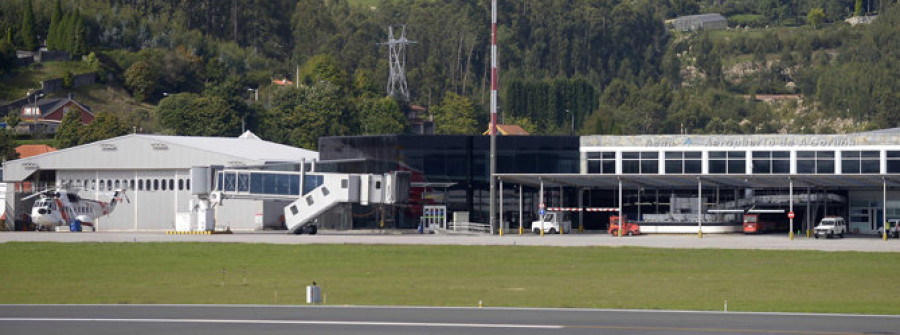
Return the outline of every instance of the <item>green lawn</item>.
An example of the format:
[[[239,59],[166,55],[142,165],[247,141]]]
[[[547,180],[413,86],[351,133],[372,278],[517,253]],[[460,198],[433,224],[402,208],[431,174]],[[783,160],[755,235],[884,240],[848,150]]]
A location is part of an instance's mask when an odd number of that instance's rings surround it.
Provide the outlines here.
[[[0,243],[0,283],[0,303],[81,303],[136,304],[184,303],[273,304],[278,289],[278,304],[304,304],[304,285],[316,280],[323,287],[328,304],[474,306],[482,299],[485,306],[513,306],[720,310],[727,298],[729,311],[765,311],[900,314],[900,266],[894,253],[732,250],[676,250],[670,249],[586,247],[301,245],[269,245],[194,243]]]

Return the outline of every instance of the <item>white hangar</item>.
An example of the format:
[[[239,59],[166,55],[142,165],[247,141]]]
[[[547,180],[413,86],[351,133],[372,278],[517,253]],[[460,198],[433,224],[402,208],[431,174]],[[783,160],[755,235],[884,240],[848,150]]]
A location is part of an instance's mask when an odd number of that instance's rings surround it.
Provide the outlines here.
[[[179,213],[189,213],[191,209],[191,168],[201,166],[244,167],[261,167],[274,170],[296,170],[302,161],[311,162],[319,159],[316,152],[261,140],[249,131],[236,138],[212,137],[195,137],[131,134],[40,155],[3,163],[3,182],[11,186],[18,183],[19,187],[8,187],[9,193],[5,195],[8,218],[19,218],[31,208],[19,200],[41,188],[63,186],[78,190],[82,198],[107,201],[117,188],[126,188],[130,202],[120,203],[114,212],[97,220],[95,228],[99,231],[159,231],[174,230]],[[288,201],[235,199],[215,209],[217,229],[228,227],[233,230],[258,230],[281,227],[283,208]],[[32,189],[23,192],[22,184]],[[12,189],[21,190],[13,195]]]

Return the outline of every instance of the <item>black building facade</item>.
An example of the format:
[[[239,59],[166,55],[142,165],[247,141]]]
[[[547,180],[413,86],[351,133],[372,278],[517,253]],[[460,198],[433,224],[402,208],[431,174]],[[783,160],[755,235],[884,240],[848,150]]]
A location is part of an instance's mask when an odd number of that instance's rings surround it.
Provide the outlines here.
[[[412,172],[412,185],[409,205],[386,210],[357,205],[353,206],[353,228],[381,228],[383,214],[384,228],[416,228],[422,213],[422,205],[446,205],[449,212],[465,211],[469,213],[469,221],[487,223],[489,208],[489,184],[490,140],[489,136],[413,135],[385,135],[377,136],[325,137],[319,140],[320,170],[347,173],[383,173],[400,170]],[[580,173],[579,136],[503,136],[497,138],[497,173]],[[504,220],[510,223],[510,227],[518,227],[518,211],[519,191],[517,185],[507,185],[504,189]],[[537,193],[535,189],[522,189],[526,221],[533,219]],[[545,190],[545,202],[553,203],[554,195],[558,198],[560,190]]]

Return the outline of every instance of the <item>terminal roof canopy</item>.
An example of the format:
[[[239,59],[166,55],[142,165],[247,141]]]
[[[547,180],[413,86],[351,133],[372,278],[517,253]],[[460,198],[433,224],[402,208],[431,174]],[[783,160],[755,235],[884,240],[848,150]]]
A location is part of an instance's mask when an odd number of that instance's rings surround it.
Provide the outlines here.
[[[237,138],[215,137],[166,136],[160,135],[131,134],[31,157],[10,161],[4,163],[4,182],[18,182],[24,180],[37,170],[123,170],[188,169],[194,166],[220,165],[227,166],[254,166],[284,163],[298,163],[302,160],[317,160],[320,155],[316,152],[262,140],[249,132]]]

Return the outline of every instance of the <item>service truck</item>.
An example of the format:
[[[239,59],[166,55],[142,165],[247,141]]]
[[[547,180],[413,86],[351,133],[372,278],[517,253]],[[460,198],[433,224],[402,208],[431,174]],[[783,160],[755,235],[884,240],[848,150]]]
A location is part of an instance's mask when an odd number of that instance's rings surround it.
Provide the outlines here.
[[[567,234],[570,232],[572,225],[571,221],[566,216],[563,212],[547,211],[540,220],[533,221],[531,227],[532,231],[536,234],[540,233],[543,228],[543,233],[555,234],[559,232],[562,226],[562,233]]]
[[[827,216],[821,220],[819,224],[814,228],[814,237],[818,239],[821,235],[827,238],[830,238],[836,235],[842,238],[845,233],[847,233],[847,226],[846,222],[843,217],[835,216]]]

